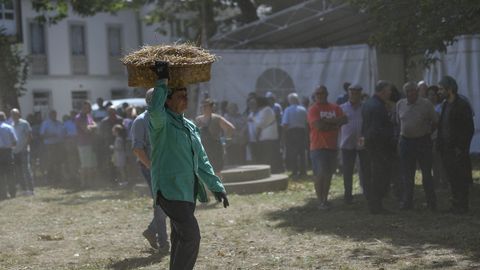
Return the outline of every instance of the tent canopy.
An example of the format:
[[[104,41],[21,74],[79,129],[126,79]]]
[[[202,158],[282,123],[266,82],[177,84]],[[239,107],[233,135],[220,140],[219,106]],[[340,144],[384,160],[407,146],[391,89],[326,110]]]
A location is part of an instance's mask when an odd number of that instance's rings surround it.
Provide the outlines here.
[[[338,1],[316,0],[308,0],[271,15],[265,18],[256,21],[238,28],[236,30],[214,36],[210,41],[211,48],[229,48],[233,49],[248,48],[288,48],[325,47],[366,43],[373,29],[373,24],[366,14],[359,11],[347,4],[343,4]]]

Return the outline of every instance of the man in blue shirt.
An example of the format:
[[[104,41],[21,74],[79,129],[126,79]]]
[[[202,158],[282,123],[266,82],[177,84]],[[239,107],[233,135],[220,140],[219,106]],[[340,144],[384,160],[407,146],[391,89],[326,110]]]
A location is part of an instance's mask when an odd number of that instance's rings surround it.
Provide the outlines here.
[[[133,154],[137,157],[141,172],[145,179],[149,187],[153,199],[153,194],[151,184],[151,171],[150,173],[151,161],[150,157],[151,151],[151,147],[149,137],[149,116],[148,111],[146,111],[135,118],[132,124],[131,133]],[[168,250],[168,239],[166,227],[166,216],[165,214],[159,205],[154,205],[154,216],[147,229],[143,232],[143,236],[148,240],[152,248],[164,250]],[[148,90],[146,94],[147,106],[150,99],[152,100],[153,88]]]
[[[64,131],[63,124],[57,120],[57,112],[53,110],[49,112],[49,117],[42,124],[40,130],[40,134],[43,139],[44,144],[47,156],[47,173],[48,181],[52,184],[58,184],[62,179],[61,170],[63,162],[64,156],[62,146],[63,148]]]
[[[12,176],[13,164],[13,160],[12,149],[16,146],[17,140],[15,133],[14,128],[6,123],[6,116],[4,112],[0,111],[0,200],[7,199],[7,188],[10,198],[14,198],[16,194],[16,184]]]
[[[286,149],[286,165],[292,172],[292,177],[295,178],[306,176],[306,160],[305,156],[307,136],[306,130],[307,120],[307,113],[305,108],[300,105],[299,99],[297,93],[290,93],[287,98],[290,105],[284,111],[281,124],[283,129]]]

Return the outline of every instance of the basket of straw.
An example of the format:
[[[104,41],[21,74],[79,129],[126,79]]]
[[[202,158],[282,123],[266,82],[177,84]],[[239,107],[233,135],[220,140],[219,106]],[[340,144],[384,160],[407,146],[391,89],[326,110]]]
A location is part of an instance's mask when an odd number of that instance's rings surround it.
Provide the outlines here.
[[[189,44],[176,44],[174,45],[145,46],[139,50],[129,54],[121,60],[127,66],[128,76],[128,85],[131,87],[142,87],[149,88],[154,86],[157,79],[155,73],[150,69],[156,61],[165,61],[169,63],[169,87],[180,87],[195,83],[209,81],[211,65],[217,59],[214,55],[203,49]]]

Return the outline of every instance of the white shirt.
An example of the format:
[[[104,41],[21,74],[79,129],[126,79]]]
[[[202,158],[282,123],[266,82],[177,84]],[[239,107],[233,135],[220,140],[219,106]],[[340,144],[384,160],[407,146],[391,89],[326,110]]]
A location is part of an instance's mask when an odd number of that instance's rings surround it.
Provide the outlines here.
[[[266,106],[257,113],[253,118],[254,122],[256,128],[260,128],[261,130],[260,135],[258,139],[259,141],[270,140],[276,140],[279,138],[277,125],[275,113],[273,109],[268,106]]]

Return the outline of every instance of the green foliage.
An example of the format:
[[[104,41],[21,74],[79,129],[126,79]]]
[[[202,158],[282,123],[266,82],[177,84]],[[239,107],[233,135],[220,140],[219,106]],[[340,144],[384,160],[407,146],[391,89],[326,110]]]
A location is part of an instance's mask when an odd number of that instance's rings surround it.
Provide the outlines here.
[[[348,0],[348,2],[355,6],[362,12],[368,13],[376,27],[374,33],[371,37],[370,43],[378,47],[390,51],[403,53],[407,56],[411,56],[426,52],[429,57],[436,51],[444,52],[448,46],[455,41],[455,37],[459,35],[477,33],[480,29],[480,1],[470,0],[459,0],[455,1],[443,0]]]
[[[137,8],[146,2],[143,0],[133,0],[129,1],[123,0],[59,0],[55,1],[45,0],[35,0],[31,2],[33,7],[39,14],[36,19],[41,22],[55,24],[69,16],[69,3],[71,6],[73,11],[80,16],[92,16],[100,12],[114,13],[126,8]]]
[[[0,102],[1,100],[0,108],[7,109],[13,107],[19,107],[18,101],[18,97],[23,94],[26,90],[24,87],[28,73],[28,62],[26,57],[22,55],[22,51],[18,44],[13,44],[10,39],[5,33],[5,29],[0,27],[0,59],[3,59],[0,62]]]
[[[33,7],[39,14],[37,20],[41,22],[55,24],[69,16],[69,3],[73,12],[81,16],[92,16],[99,12],[103,12],[114,13],[123,9],[130,8],[136,9],[148,3],[155,3],[156,7],[149,12],[143,19],[148,25],[158,25],[157,31],[161,33],[166,32],[160,23],[165,22],[171,22],[180,17],[179,14],[190,14],[189,19],[185,25],[193,30],[194,36],[189,36],[185,33],[185,38],[199,41],[203,32],[206,38],[213,36],[220,29],[230,29],[229,26],[233,24],[242,24],[249,23],[258,19],[256,11],[258,6],[262,4],[272,7],[272,13],[298,3],[298,1],[292,0],[259,0],[255,1],[249,0],[160,0],[156,1],[142,0],[59,0],[55,1],[43,0],[33,0]],[[218,15],[223,13],[227,10],[234,15],[227,18],[223,18],[221,21],[216,19]],[[239,12],[231,12],[234,9]]]

